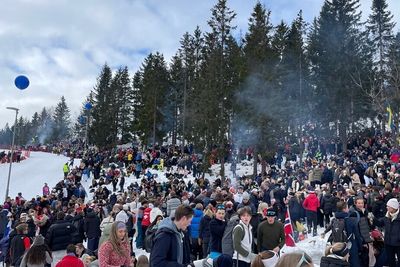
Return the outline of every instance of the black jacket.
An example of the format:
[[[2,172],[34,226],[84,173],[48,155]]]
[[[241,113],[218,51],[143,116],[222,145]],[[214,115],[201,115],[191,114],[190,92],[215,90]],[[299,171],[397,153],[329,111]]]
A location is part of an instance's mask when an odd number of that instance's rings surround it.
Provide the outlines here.
[[[100,237],[101,235],[100,222],[101,224],[99,217],[94,213],[96,212],[89,212],[84,220],[84,230],[88,239],[93,238]]]
[[[377,226],[383,226],[385,227],[384,234],[385,232],[384,244],[386,245],[400,247],[400,217],[398,214],[396,218],[392,222],[392,220],[385,216],[384,218],[379,219],[375,219],[374,222]]]
[[[325,215],[326,214],[331,214],[334,210],[334,197],[329,193],[326,194],[326,195],[322,197],[321,203],[321,207]]]
[[[345,261],[341,259],[332,257],[327,257],[325,256],[321,258],[320,267],[337,267],[350,266],[349,262]]]
[[[79,243],[82,243],[85,238],[84,223],[84,219],[82,215],[81,214],[77,214],[71,221],[72,225],[73,224],[77,230],[77,240],[75,240]]]
[[[71,244],[75,244],[77,239],[77,230],[74,225],[70,222],[63,220],[58,220],[60,221],[55,221],[50,227],[47,232],[46,238],[46,242],[52,251],[63,250],[65,250],[68,245]]]
[[[210,237],[211,235],[210,243],[210,251],[213,252],[217,252],[222,253],[222,239],[226,225],[226,222],[215,218],[211,220],[210,225]]]
[[[26,236],[28,235],[21,234],[17,234],[13,236],[10,243],[10,255],[11,265],[14,266],[18,266],[22,259],[22,257],[25,251],[24,240],[26,238],[30,238]]]
[[[201,238],[202,239],[204,243],[208,243],[210,240],[210,223],[212,219],[212,218],[208,217],[210,216],[204,215],[200,222],[199,231],[199,238]]]

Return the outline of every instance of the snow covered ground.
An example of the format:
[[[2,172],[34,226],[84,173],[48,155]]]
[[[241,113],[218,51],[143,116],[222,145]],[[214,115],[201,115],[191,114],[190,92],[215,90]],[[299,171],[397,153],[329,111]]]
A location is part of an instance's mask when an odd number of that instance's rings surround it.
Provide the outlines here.
[[[21,192],[26,199],[32,198],[42,194],[42,187],[46,181],[51,188],[53,186],[63,178],[63,171],[62,173],[63,164],[67,162],[68,158],[64,156],[41,152],[31,152],[30,156],[31,157],[19,163],[13,163],[10,181],[10,191],[9,195],[12,197],[16,196],[18,192]],[[0,199],[5,195],[8,174],[9,164],[0,164]]]
[[[23,196],[27,199],[34,197],[42,192],[42,188],[45,182],[52,187],[63,178],[63,174],[62,170],[63,164],[67,162],[68,158],[64,156],[41,152],[31,152],[30,158],[22,162],[13,164],[10,185],[10,196],[16,196],[18,192],[22,192]],[[282,253],[294,251],[304,251],[310,255],[313,259],[315,266],[318,266],[326,246],[326,240],[316,237],[309,237],[305,240],[299,242],[295,248],[283,248]],[[0,198],[4,197],[6,188],[8,171],[8,164],[0,164]],[[236,175],[250,175],[253,171],[253,166],[251,161],[244,161],[237,164]],[[151,170],[158,175],[157,181],[165,181],[167,180],[164,172]],[[65,252],[61,251],[53,254],[55,263],[65,255]],[[233,174],[230,169],[231,165],[227,163],[225,167],[227,177],[232,178]],[[211,169],[213,174],[218,174],[220,169],[220,165],[214,165]],[[126,180],[126,186],[134,181],[141,182],[132,176]],[[137,256],[147,253],[143,250],[134,249]],[[83,183],[88,193],[88,187],[90,182]],[[185,180],[191,180],[194,178],[189,175]],[[74,164],[79,165],[79,160],[75,160]],[[321,228],[319,232],[323,232]]]

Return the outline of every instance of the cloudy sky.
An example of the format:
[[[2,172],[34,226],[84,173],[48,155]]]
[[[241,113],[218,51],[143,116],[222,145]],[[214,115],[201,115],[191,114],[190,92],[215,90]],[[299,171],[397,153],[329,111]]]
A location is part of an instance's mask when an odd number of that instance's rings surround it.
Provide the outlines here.
[[[71,109],[73,117],[77,116],[81,104],[95,83],[102,65],[106,62],[114,69],[127,65],[132,75],[136,70],[148,53],[154,51],[160,51],[168,61],[179,46],[179,40],[186,31],[192,32],[198,24],[203,31],[208,31],[207,21],[210,16],[210,10],[217,1],[213,0],[90,0],[81,1],[75,0],[2,0],[0,14],[0,127],[13,120],[13,113],[5,109],[8,105],[20,108],[22,115],[30,118],[35,111],[40,111],[43,106],[54,106],[63,94],[66,98],[67,103]],[[305,18],[309,23],[320,11],[323,0],[261,0],[271,12],[272,21],[275,25],[283,20],[290,23],[301,8]],[[248,19],[256,0],[228,0],[228,5],[238,14],[234,23],[238,26],[235,35],[246,32]],[[14,78],[21,73],[27,75],[31,83],[27,90],[20,91],[14,85]],[[400,28],[400,0],[387,0],[390,10],[395,15],[396,31]],[[364,20],[368,15],[372,0],[360,0]]]

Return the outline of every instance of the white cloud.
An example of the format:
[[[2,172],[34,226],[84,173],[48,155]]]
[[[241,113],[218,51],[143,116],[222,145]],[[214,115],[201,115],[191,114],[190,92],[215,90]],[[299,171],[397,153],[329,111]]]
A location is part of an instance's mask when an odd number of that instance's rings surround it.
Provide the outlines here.
[[[116,1],[96,0],[87,0],[83,1],[73,0],[3,0],[0,15],[0,99],[0,127],[13,120],[13,115],[5,111],[6,106],[20,107],[22,116],[31,117],[34,111],[40,111],[43,106],[54,106],[64,94],[73,114],[77,114],[83,101],[94,85],[102,65],[106,62],[114,68],[127,65],[132,74],[141,64],[147,53],[151,51],[160,51],[168,61],[179,47],[179,40],[186,31],[192,32],[198,24],[204,32],[208,30],[207,21],[211,14],[210,10],[216,1],[206,0],[198,1],[176,0],[120,0]],[[309,21],[319,13],[323,0],[272,0],[264,2],[272,14],[272,21],[275,25],[282,19],[288,23],[294,19],[300,9],[303,9],[304,18]],[[256,1],[230,0],[227,4],[238,13],[234,23],[238,25],[236,36],[241,31],[243,36],[246,31],[248,20]],[[17,90],[14,85],[14,78],[19,74],[26,74],[30,79],[31,83],[29,88],[23,91]],[[395,17],[395,21],[399,23],[400,0],[387,0]],[[362,10],[370,10],[371,0],[361,0]]]

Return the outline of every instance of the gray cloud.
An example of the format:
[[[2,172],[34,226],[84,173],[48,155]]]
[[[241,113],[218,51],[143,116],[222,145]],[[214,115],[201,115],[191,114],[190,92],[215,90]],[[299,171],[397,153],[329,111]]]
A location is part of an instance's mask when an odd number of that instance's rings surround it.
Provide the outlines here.
[[[21,109],[21,115],[30,117],[34,111],[40,111],[43,106],[55,105],[63,94],[74,115],[78,114],[81,103],[94,85],[101,66],[106,62],[114,69],[126,64],[132,73],[137,70],[148,52],[160,50],[168,61],[179,47],[179,40],[186,31],[192,32],[198,24],[203,31],[208,30],[207,21],[210,16],[210,10],[216,1],[207,0],[201,1],[171,0],[130,0],[108,1],[87,0],[83,1],[73,0],[3,0],[0,15],[0,98],[0,127],[13,121],[13,114],[5,110],[5,106],[15,106]],[[264,3],[272,13],[272,21],[275,25],[282,19],[289,23],[301,8],[307,22],[319,14],[323,0],[271,0]],[[227,4],[238,13],[235,23],[238,27],[236,34],[246,32],[248,19],[256,1],[230,0]],[[22,92],[14,87],[14,78],[19,74],[26,74],[30,79],[30,87]],[[398,23],[399,19],[400,1],[389,0],[389,5]],[[362,10],[369,11],[371,0],[361,0]]]

